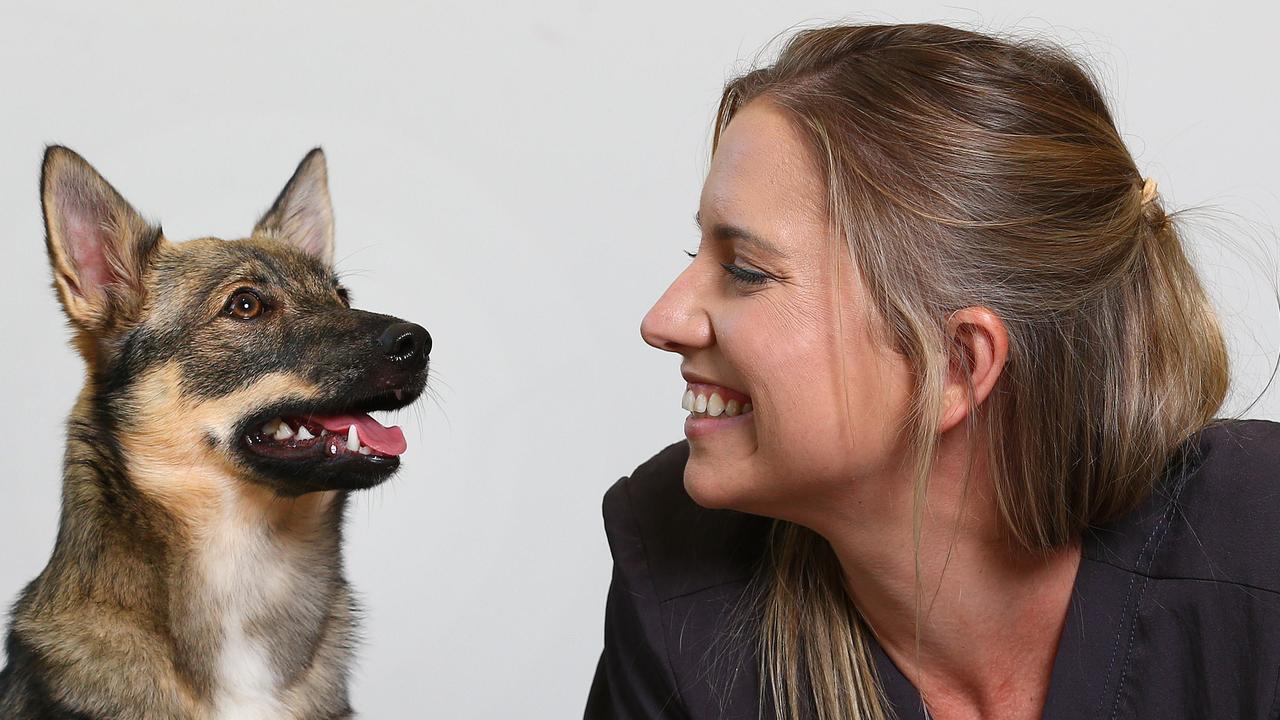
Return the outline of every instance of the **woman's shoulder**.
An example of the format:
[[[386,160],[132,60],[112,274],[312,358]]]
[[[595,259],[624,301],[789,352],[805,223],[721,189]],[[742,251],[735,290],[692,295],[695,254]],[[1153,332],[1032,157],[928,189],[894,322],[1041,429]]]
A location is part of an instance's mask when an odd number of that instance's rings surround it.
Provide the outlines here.
[[[1169,470],[1142,506],[1121,521],[1092,530],[1094,558],[1155,579],[1199,580],[1236,585],[1280,593],[1280,475],[1280,423],[1267,420],[1218,420],[1189,438],[1169,466]]]
[[[707,509],[694,502],[684,487],[683,474],[689,451],[687,442],[681,441],[667,447],[615,483],[606,493],[603,504],[604,523],[616,564],[643,563],[645,573],[652,579],[654,592],[659,601],[694,593],[720,585],[748,580],[754,571],[763,550],[770,524],[767,518],[732,511]]]
[[[1085,534],[1083,556],[1069,620],[1075,631],[1064,634],[1063,668],[1088,668],[1085,673],[1063,671],[1064,695],[1141,709],[1141,717],[1273,717],[1280,652],[1280,450],[1280,423],[1256,420],[1218,420],[1191,436],[1168,461],[1164,475],[1139,508],[1117,521],[1092,528]]]
[[[684,489],[683,476],[690,449],[684,441],[666,448],[608,489],[603,502],[604,523],[615,565],[605,612],[605,642],[584,715],[588,718],[708,718],[743,719],[759,717],[753,666],[746,661],[748,647],[734,640],[741,616],[736,614],[760,558],[771,520],[731,511],[706,509],[696,504]]]

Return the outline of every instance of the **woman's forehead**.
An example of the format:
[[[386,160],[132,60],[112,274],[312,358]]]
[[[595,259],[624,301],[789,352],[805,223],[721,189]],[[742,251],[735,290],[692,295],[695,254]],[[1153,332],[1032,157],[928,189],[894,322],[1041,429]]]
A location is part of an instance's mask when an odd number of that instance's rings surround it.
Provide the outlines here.
[[[767,102],[755,101],[742,108],[725,128],[719,140],[703,189],[699,212],[703,222],[731,222],[762,225],[791,224],[826,225],[825,206],[825,184],[812,159],[812,152],[785,113]]]

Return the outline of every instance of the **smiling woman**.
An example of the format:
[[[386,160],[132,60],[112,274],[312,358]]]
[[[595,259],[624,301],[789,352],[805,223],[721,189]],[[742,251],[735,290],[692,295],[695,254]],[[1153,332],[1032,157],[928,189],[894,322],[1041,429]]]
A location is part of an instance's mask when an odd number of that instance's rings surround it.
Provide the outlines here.
[[[609,490],[603,508],[616,568],[606,614],[605,646],[587,707],[587,718],[1272,717],[1280,671],[1280,570],[1266,560],[1280,555],[1274,532],[1280,425],[1215,419],[1229,384],[1227,352],[1216,317],[1153,183],[1139,173],[1093,80],[1061,49],[935,25],[829,27],[796,34],[775,63],[730,82],[724,91],[698,217],[702,233],[699,251],[642,322],[644,340],[682,357],[687,442],[670,447]]]
[[[691,264],[646,317],[641,331],[649,344],[684,355],[682,371],[696,396],[736,396],[754,409],[750,416],[734,421],[694,412],[685,424],[692,445],[685,483],[694,500],[707,507],[731,507],[773,516],[798,518],[803,509],[789,506],[818,499],[812,493],[797,493],[799,478],[825,479],[880,475],[897,452],[886,419],[904,413],[907,390],[905,362],[873,343],[857,285],[842,294],[838,277],[853,277],[849,257],[828,240],[821,176],[787,118],[771,105],[762,103],[743,109],[721,137],[705,184],[698,219],[704,228],[702,245]],[[842,335],[844,352],[835,352]]]

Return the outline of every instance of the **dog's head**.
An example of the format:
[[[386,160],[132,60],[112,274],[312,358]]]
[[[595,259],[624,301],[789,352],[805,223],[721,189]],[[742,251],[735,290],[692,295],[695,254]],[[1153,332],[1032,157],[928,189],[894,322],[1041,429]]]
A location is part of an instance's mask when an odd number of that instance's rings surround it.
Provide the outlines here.
[[[353,309],[332,267],[333,224],[323,152],[310,152],[248,238],[233,241],[205,238],[171,244],[80,156],[63,147],[50,147],[45,156],[41,186],[48,249],[56,290],[90,370],[91,421],[123,458],[123,464],[156,475],[172,472],[173,478],[152,478],[151,487],[169,488],[182,483],[182,473],[211,466],[284,495],[371,487],[395,471],[406,443],[398,427],[384,427],[366,413],[401,408],[414,401],[425,388],[431,338],[423,328],[394,317]]]

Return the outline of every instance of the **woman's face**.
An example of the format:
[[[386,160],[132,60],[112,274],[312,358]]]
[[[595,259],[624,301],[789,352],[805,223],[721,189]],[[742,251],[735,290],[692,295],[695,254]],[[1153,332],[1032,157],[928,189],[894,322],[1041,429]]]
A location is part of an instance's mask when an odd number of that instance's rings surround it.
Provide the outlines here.
[[[804,142],[783,112],[758,99],[739,111],[722,134],[702,192],[698,218],[702,233],[697,254],[644,318],[641,334],[650,345],[682,355],[684,406],[694,405],[684,427],[691,449],[684,485],[695,500],[706,507],[724,507],[802,522],[838,499],[846,506],[851,492],[870,501],[865,489],[881,486],[896,472],[900,449],[894,432],[906,409],[909,377],[904,359],[872,340],[862,288],[843,242],[831,237],[825,201],[825,182]]]

